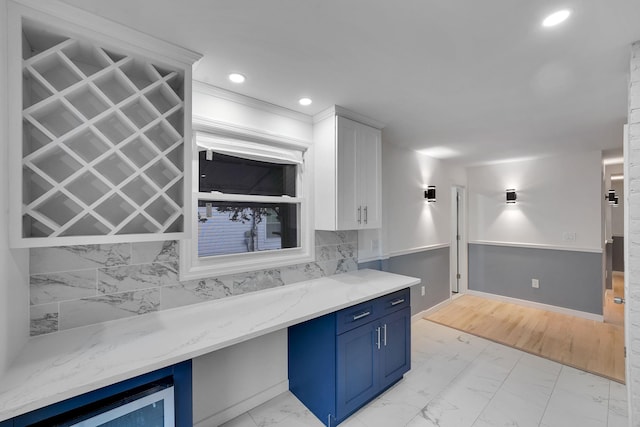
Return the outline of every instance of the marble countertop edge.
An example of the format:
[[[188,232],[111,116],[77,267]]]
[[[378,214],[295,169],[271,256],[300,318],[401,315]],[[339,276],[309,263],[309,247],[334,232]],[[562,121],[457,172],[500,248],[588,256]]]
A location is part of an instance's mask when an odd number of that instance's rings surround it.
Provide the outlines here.
[[[420,283],[418,278],[371,270],[359,270],[354,272],[321,278],[237,296],[155,312],[135,317],[96,324],[31,338],[8,370],[0,376],[0,422],[55,403],[140,375],[283,329],[296,324]]]

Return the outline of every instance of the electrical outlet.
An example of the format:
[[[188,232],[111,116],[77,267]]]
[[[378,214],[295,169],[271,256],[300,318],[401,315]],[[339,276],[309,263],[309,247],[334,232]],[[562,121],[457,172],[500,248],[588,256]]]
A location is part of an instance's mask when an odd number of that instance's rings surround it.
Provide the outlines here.
[[[425,296],[426,292],[426,288],[427,287],[423,286],[421,288],[421,296]]]
[[[538,289],[539,287],[539,280],[537,279],[532,279],[531,284],[532,288],[534,288]]]
[[[377,239],[372,239],[371,242],[371,250],[374,251],[374,252],[379,250],[379,240]]]
[[[564,232],[563,235],[563,240],[566,241],[575,241],[576,239],[576,233],[574,232]]]

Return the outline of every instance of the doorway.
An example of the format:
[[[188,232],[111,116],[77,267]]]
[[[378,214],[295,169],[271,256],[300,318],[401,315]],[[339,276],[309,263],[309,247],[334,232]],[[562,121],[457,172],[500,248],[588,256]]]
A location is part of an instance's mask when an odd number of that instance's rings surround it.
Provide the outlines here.
[[[467,271],[467,246],[466,223],[466,188],[461,186],[452,186],[451,193],[451,222],[450,267],[450,279],[451,295],[454,296],[466,292],[468,284]]]
[[[606,194],[604,219],[605,223],[605,286],[603,312],[604,322],[624,328],[624,307],[623,303],[625,295],[624,288],[625,254],[624,222],[625,196],[623,164],[605,164],[604,173]]]

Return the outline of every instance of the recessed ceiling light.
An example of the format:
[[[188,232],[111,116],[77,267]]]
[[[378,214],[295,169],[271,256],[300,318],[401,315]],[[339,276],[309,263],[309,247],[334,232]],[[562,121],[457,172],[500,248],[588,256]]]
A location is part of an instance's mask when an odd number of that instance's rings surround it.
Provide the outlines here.
[[[303,106],[307,106],[312,104],[312,100],[309,98],[304,97],[299,100],[299,104]]]
[[[571,14],[570,10],[564,9],[566,10],[561,10],[553,13],[545,18],[542,23],[542,26],[547,27],[551,27],[559,24],[565,21]]]
[[[243,83],[246,79],[247,78],[243,75],[238,73],[230,73],[228,77],[231,82],[238,83]]]

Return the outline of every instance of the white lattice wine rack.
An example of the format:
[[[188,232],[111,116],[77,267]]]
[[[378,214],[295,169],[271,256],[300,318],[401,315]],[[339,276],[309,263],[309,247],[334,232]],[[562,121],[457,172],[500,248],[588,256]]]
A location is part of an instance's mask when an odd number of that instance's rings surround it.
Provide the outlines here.
[[[80,236],[94,236],[97,242],[122,241],[124,237],[133,240],[145,240],[144,236],[170,238],[171,233],[184,233],[185,127],[185,69],[167,67],[145,58],[103,46],[98,42],[65,33],[24,18],[22,24],[22,246],[44,246],[75,243]]]

